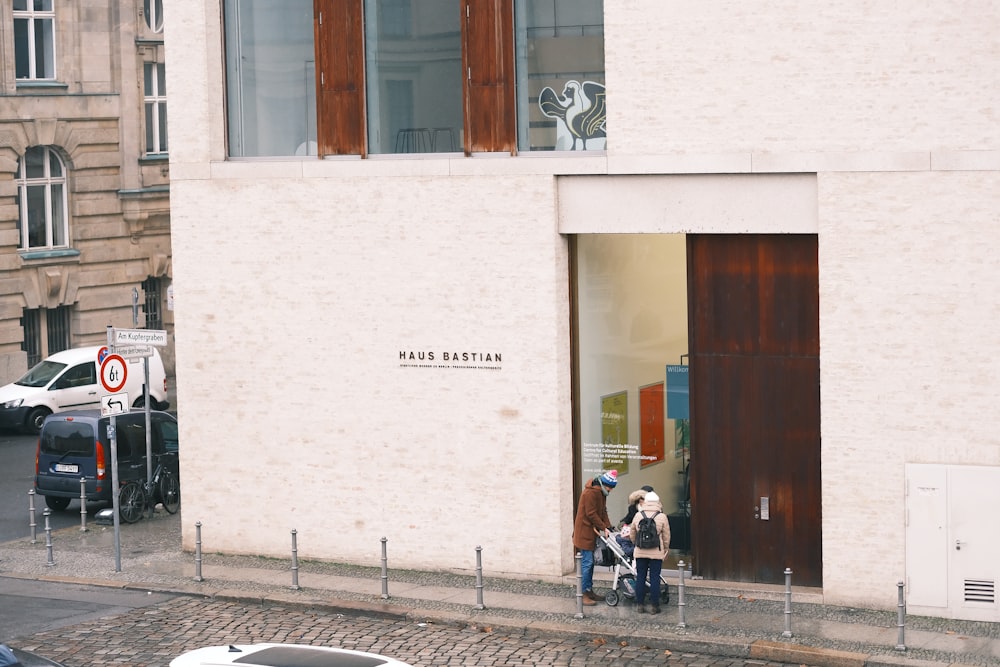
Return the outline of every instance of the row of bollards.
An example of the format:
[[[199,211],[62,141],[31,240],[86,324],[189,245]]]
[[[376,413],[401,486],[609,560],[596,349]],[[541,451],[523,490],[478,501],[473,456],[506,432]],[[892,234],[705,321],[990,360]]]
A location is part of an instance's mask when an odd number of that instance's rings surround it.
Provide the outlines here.
[[[785,567],[784,616],[784,627],[781,638],[792,638],[792,570]],[[898,638],[895,650],[906,651],[905,636],[905,584],[901,579],[897,585],[898,590],[897,615]],[[686,564],[682,559],[678,564],[678,628],[686,628],[686,586],[685,582]],[[485,609],[483,594],[484,588],[482,558],[482,546],[477,546],[475,550],[475,571],[476,609],[481,610]],[[583,605],[582,554],[578,551],[575,556],[576,584],[576,619],[584,618]],[[291,529],[291,589],[300,591],[297,530]],[[389,599],[388,578],[387,537],[381,537],[381,599]],[[199,520],[195,525],[196,533],[194,561],[195,565],[195,581],[202,582],[202,524]],[[47,507],[43,513],[46,550],[47,554],[47,566],[55,566],[50,518],[52,511]],[[36,495],[33,489],[28,491],[29,499],[29,523],[32,544],[37,544],[37,530],[35,500]],[[86,531],[86,478],[81,478],[81,531]]]

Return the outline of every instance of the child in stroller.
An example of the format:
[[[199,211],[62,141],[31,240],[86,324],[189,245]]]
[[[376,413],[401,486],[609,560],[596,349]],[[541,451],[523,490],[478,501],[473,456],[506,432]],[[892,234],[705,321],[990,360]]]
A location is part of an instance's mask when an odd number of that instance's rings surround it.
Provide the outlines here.
[[[626,524],[621,531],[606,539],[603,535],[597,535],[604,546],[600,551],[605,553],[604,561],[596,564],[612,567],[613,573],[612,586],[605,595],[605,602],[610,606],[617,606],[622,596],[633,601],[635,597],[635,583],[637,572],[633,556],[634,550],[634,545],[629,534],[630,527]],[[669,602],[669,587],[662,573],[660,577],[663,603]]]

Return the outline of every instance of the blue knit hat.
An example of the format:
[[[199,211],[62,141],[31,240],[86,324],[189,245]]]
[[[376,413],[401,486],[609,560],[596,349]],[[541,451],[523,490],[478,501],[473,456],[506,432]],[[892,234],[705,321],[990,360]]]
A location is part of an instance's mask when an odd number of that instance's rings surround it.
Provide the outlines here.
[[[603,473],[599,478],[600,483],[609,488],[614,488],[617,484],[617,470],[611,470]]]

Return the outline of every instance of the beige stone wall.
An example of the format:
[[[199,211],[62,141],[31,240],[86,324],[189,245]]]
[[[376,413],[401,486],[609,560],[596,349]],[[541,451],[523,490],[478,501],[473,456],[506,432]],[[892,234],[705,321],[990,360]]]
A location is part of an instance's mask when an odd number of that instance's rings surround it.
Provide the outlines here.
[[[97,344],[106,339],[106,326],[132,327],[132,293],[148,276],[162,277],[165,290],[171,271],[168,159],[142,159],[144,144],[142,83],[142,60],[162,49],[162,35],[150,34],[141,16],[142,0],[112,3],[92,1],[56,5],[56,85],[33,85],[15,81],[11,7],[0,13],[0,44],[5,55],[0,80],[6,94],[0,98],[0,383],[10,382],[26,370],[26,356],[21,349],[24,333],[19,321],[24,308],[71,306],[72,345]],[[27,259],[18,250],[15,174],[19,158],[29,146],[52,145],[64,159],[69,183],[70,248],[79,254]],[[172,313],[162,308],[165,327],[172,330]],[[172,348],[162,354],[172,376]],[[145,323],[140,312],[139,327]]]

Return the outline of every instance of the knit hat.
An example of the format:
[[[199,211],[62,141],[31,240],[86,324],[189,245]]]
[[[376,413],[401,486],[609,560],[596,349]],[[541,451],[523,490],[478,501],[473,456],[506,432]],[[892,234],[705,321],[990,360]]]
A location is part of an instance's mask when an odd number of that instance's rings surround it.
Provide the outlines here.
[[[645,495],[643,502],[646,503],[654,503],[652,502],[660,503],[660,498],[655,492],[651,491]]]
[[[610,488],[614,488],[617,484],[617,477],[618,475],[617,470],[611,470],[605,472],[598,478],[601,484],[605,486]]]

